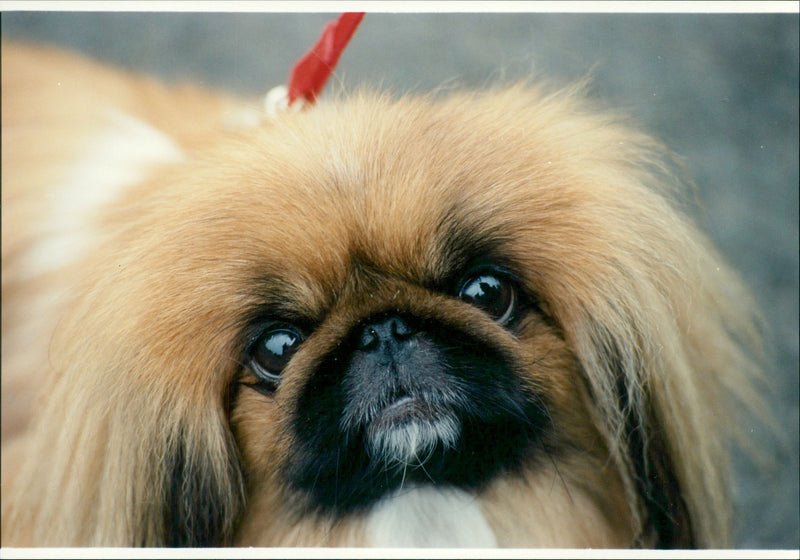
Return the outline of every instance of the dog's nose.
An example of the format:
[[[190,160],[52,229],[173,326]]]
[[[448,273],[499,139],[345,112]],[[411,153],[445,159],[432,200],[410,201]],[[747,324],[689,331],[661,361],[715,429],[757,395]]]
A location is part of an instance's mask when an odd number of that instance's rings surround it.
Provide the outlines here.
[[[358,342],[358,349],[365,351],[375,350],[385,346],[388,350],[399,346],[413,336],[415,329],[409,325],[407,321],[398,316],[390,316],[390,317],[377,321],[370,322],[363,327]]]

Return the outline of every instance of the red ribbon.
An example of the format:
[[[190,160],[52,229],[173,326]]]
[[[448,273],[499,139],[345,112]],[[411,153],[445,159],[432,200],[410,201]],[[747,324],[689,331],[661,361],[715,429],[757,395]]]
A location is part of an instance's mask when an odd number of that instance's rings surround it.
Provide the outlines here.
[[[288,102],[290,106],[296,99],[303,99],[309,103],[314,103],[334,69],[341,54],[364,16],[364,13],[343,13],[337,20],[328,23],[314,46],[294,65],[290,74],[288,86]]]

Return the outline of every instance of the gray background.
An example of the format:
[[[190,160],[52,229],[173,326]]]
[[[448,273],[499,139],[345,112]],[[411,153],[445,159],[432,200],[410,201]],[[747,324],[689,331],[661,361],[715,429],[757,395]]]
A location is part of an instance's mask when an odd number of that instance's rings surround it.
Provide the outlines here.
[[[363,83],[405,91],[426,91],[443,84],[473,87],[540,74],[564,83],[593,73],[595,94],[611,106],[625,110],[683,157],[698,186],[701,207],[697,218],[752,287],[770,320],[774,352],[772,409],[786,431],[785,440],[766,438],[773,462],[764,471],[745,459],[737,458],[738,485],[736,546],[744,548],[800,548],[798,490],[798,129],[798,14],[407,14],[368,14],[341,60],[335,81],[348,90]],[[190,80],[247,94],[259,94],[284,81],[292,64],[313,42],[331,14],[157,14],[41,13],[3,12],[1,37],[45,41],[69,46],[124,67],[140,69],[172,80]]]

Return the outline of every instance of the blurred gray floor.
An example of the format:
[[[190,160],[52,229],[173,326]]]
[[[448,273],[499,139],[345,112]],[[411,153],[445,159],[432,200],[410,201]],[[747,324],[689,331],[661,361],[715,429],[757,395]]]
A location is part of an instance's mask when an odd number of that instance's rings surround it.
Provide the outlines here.
[[[775,350],[773,410],[786,431],[786,445],[774,444],[774,466],[762,473],[748,461],[738,460],[737,546],[743,548],[800,548],[798,488],[798,60],[798,14],[775,15],[539,14],[368,14],[343,57],[335,80],[347,90],[363,83],[403,91],[429,90],[441,85],[477,86],[540,74],[563,83],[593,73],[596,95],[614,107],[624,109],[682,156],[697,183],[703,210],[698,219],[757,294],[771,325]],[[2,14],[2,37],[43,41],[69,46],[124,67],[135,68],[170,79],[192,80],[246,94],[260,94],[284,81],[291,65],[312,43],[331,14],[127,14],[6,12]]]

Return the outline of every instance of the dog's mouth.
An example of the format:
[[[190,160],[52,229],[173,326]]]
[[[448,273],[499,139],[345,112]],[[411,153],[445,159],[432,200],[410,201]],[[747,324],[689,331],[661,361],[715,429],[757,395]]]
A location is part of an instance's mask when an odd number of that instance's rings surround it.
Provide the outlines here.
[[[434,404],[429,397],[402,392],[387,400],[386,404],[376,407],[377,411],[372,417],[365,420],[363,424],[368,424],[370,430],[379,430],[390,429],[409,422],[434,422],[441,416],[450,414],[448,407],[438,404]]]
[[[431,412],[430,408],[422,399],[416,398],[406,394],[398,397],[395,401],[388,405],[380,411],[378,417],[375,422],[378,426],[385,425],[391,426],[391,424],[419,418],[423,420],[431,419]]]
[[[406,394],[398,397],[392,402],[380,409],[373,421],[369,424],[368,433],[374,433],[384,431],[390,431],[409,423],[429,423],[435,421],[436,415],[429,404],[423,399]]]

